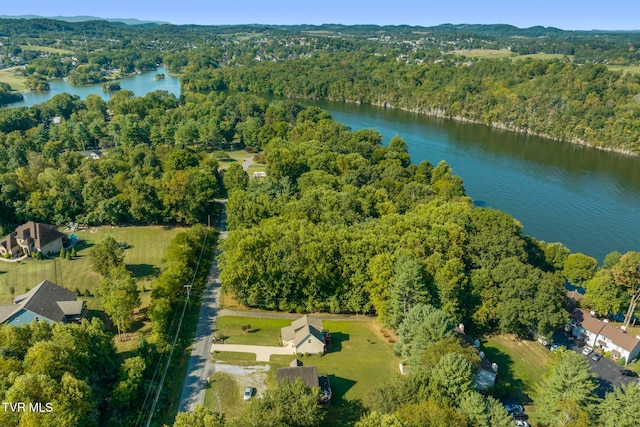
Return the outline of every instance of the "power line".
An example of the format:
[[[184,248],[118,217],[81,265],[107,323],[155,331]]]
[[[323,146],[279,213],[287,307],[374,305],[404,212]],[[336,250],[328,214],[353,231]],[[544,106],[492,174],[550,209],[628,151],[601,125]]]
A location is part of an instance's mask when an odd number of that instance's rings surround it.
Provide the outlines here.
[[[173,342],[172,346],[169,353],[169,357],[163,373],[163,375],[159,383],[155,398],[153,403],[145,426],[149,427],[151,423],[158,400],[159,400],[163,385],[165,379],[169,368],[172,357],[179,335],[183,319],[188,303],[188,298],[187,298],[184,305]],[[209,232],[208,228],[205,235],[194,273],[190,284],[187,290],[192,286],[198,273],[199,267],[206,243]]]

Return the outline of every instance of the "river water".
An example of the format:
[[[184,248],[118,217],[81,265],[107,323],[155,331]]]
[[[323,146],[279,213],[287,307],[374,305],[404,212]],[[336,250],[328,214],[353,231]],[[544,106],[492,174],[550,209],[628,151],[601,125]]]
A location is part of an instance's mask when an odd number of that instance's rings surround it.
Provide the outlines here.
[[[640,251],[640,158],[494,129],[485,126],[423,116],[412,113],[372,106],[322,101],[300,101],[327,109],[336,120],[346,124],[353,129],[374,128],[382,133],[387,143],[396,133],[407,142],[413,163],[427,160],[435,164],[444,159],[464,181],[467,193],[477,205],[495,208],[509,213],[523,224],[525,233],[548,242],[559,241],[575,252],[582,252],[602,260],[607,253],[616,250],[623,253],[630,250]],[[155,71],[120,80],[121,88],[132,90],[138,97],[155,90],[166,90],[179,96],[180,92],[179,78],[169,76],[165,68],[158,68],[167,77],[163,80],[155,80]],[[101,85],[74,87],[61,80],[51,82],[51,91],[43,93],[26,93],[23,103],[11,105],[33,105],[65,91],[84,97],[93,92],[108,100],[111,95],[101,90]]]

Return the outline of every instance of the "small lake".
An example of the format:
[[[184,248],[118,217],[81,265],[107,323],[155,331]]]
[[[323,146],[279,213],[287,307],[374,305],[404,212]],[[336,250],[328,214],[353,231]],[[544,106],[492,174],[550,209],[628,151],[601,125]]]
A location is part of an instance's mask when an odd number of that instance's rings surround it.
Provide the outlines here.
[[[122,90],[130,90],[137,96],[143,96],[148,93],[158,90],[165,90],[179,97],[181,92],[180,86],[179,77],[170,76],[167,70],[163,67],[158,67],[156,71],[151,71],[128,77],[118,80]],[[36,92],[27,91],[23,92],[24,97],[23,101],[10,104],[6,107],[15,107],[24,106],[29,107],[46,101],[58,94],[65,92],[74,95],[78,95],[81,99],[85,99],[90,94],[96,94],[102,97],[107,102],[115,92],[104,92],[102,89],[102,83],[98,84],[82,86],[74,86],[63,79],[49,81],[50,91]],[[155,79],[156,72],[165,74],[165,78],[160,80]]]

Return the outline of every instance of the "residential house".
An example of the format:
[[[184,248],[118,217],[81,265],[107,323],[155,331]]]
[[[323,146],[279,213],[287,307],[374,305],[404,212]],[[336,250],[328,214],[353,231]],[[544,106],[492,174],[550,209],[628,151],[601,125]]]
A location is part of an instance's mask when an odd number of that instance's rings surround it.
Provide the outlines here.
[[[591,347],[600,349],[604,352],[610,353],[614,359],[624,358],[625,364],[634,359],[640,354],[640,340],[638,336],[633,336],[628,334],[623,330],[617,327],[605,320],[600,320],[590,313],[580,309],[577,309],[572,312],[570,319],[569,329],[575,337],[584,342]]]
[[[56,227],[49,225],[30,221],[20,226],[13,232],[0,241],[0,256],[19,256],[23,254],[29,254],[33,252],[39,252],[44,254],[57,253],[63,248],[63,240],[67,238],[65,234],[58,231]]]
[[[29,324],[33,321],[44,321],[48,323],[55,323],[59,322],[66,323],[78,322],[85,316],[87,309],[85,301],[77,299],[76,294],[48,280],[44,280],[28,292],[14,297],[14,303],[10,305],[0,305],[0,324],[7,324],[15,326]]]
[[[322,331],[322,320],[311,318],[306,315],[301,318],[294,321],[291,326],[285,327],[281,329],[281,339],[284,347],[293,347],[297,353],[322,354],[326,353],[326,348],[325,337]]]
[[[317,402],[322,405],[328,404],[332,394],[328,374],[318,375],[317,366],[303,366],[303,362],[298,359],[294,359],[288,368],[278,368],[277,375],[278,384],[285,380],[293,382],[299,377],[305,385],[310,388],[320,388],[321,394]]]

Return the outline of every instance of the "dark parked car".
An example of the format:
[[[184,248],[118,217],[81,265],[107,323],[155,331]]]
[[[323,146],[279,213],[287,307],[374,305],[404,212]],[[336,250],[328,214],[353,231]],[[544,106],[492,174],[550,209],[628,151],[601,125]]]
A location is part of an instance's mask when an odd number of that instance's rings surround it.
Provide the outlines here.
[[[638,374],[635,372],[630,370],[624,369],[619,372],[624,376],[634,377],[638,377]]]
[[[595,352],[592,356],[592,360],[593,360],[597,362],[598,361],[602,358],[602,354]]]

